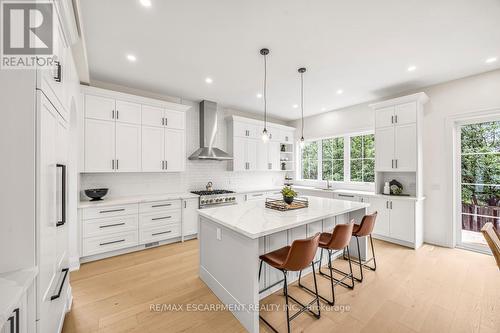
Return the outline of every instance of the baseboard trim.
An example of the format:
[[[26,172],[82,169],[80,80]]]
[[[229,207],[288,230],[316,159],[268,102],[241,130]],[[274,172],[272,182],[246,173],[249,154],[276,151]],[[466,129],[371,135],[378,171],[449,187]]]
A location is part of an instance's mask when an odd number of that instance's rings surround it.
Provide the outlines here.
[[[79,257],[70,257],[69,260],[69,266],[70,272],[77,271],[80,269],[80,261]]]

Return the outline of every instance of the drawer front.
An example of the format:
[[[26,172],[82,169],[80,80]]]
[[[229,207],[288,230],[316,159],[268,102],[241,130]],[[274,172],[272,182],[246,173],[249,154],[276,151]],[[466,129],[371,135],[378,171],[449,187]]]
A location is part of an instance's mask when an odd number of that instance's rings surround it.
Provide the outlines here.
[[[146,228],[140,232],[140,244],[143,244],[158,241],[164,240],[181,236],[181,228],[180,223],[174,224],[149,228]]]
[[[159,212],[155,213],[141,214],[139,217],[140,228],[163,226],[174,224],[179,224],[181,221],[181,210],[176,210],[172,211]]]
[[[97,207],[87,208],[83,209],[83,219],[85,220],[89,219],[102,218],[114,217],[118,216],[133,215],[138,213],[138,204],[128,204],[126,205],[121,205],[105,207]]]
[[[132,215],[130,216],[117,217],[111,218],[97,219],[87,220],[83,221],[83,238],[108,235],[110,234],[126,232],[134,231],[138,231],[138,215]]]
[[[141,203],[139,207],[139,212],[141,213],[158,212],[162,211],[180,209],[181,207],[181,200],[170,200],[166,201],[159,201],[155,202]]]
[[[138,245],[138,234],[137,230],[132,232],[127,232],[114,234],[101,237],[95,237],[87,238],[83,240],[83,255],[86,256],[93,255],[101,253],[120,249],[134,246]]]

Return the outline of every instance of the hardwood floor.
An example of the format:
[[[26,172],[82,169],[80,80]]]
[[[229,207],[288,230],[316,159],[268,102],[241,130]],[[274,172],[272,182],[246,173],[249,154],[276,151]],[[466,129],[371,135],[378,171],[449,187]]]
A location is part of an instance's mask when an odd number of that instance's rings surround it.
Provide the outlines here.
[[[292,321],[292,331],[300,332],[500,332],[500,273],[495,264],[493,257],[457,249],[450,249],[427,245],[416,251],[377,240],[375,244],[378,266],[377,272],[368,271],[363,282],[350,291],[340,286],[336,288],[337,304],[345,307],[321,311],[321,319],[317,320],[307,314],[302,314]],[[218,300],[198,277],[198,242],[194,240],[160,247],[82,265],[79,271],[71,273],[71,282],[74,297],[72,311],[66,315],[63,332],[67,333],[106,332],[246,332],[229,311],[206,311],[188,312],[186,308],[189,304],[219,304]],[[281,331],[287,331],[284,311],[262,313],[265,317]],[[149,310],[152,304],[183,304],[183,311],[171,311],[157,312]],[[311,298],[294,284],[289,290],[291,294],[304,301]],[[279,292],[264,299],[263,303],[284,304],[284,300]],[[329,282],[323,278],[318,278],[319,289],[328,296]],[[346,269],[346,261],[336,260],[334,266]],[[304,281],[311,286],[313,276],[309,275]],[[261,323],[261,332],[271,332],[268,328]]]

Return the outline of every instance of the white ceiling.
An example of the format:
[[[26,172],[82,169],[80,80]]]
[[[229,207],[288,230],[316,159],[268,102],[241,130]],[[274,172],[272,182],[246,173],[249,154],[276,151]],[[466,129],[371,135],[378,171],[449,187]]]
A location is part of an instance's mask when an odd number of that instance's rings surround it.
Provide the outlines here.
[[[99,80],[195,100],[210,99],[227,107],[262,113],[264,102],[255,95],[262,91],[263,61],[259,48],[268,47],[271,51],[268,60],[268,98],[270,114],[281,119],[298,119],[301,111],[291,106],[300,102],[299,66],[307,67],[305,78],[305,116],[311,115],[478,73],[500,68],[500,0],[379,0],[375,1],[345,0],[153,0],[150,8],[143,7],[138,0],[81,0],[82,14],[87,46],[91,80]],[[134,54],[138,60],[133,64],[126,59],[127,54]],[[485,59],[497,56],[499,61],[485,65]],[[213,79],[211,86],[205,83],[206,76]],[[418,68],[412,72],[406,70],[411,64]],[[336,93],[339,88],[345,92],[341,95]]]

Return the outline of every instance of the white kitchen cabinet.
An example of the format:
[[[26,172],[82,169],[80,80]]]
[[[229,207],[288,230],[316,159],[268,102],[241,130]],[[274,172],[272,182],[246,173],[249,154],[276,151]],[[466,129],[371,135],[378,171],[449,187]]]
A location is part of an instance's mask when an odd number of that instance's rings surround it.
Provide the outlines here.
[[[85,140],[84,144],[85,158],[85,172],[113,172],[115,168],[115,121],[108,121],[92,119],[85,119]]]
[[[141,104],[126,101],[116,100],[115,102],[115,118],[117,122],[127,123],[132,124],[136,124],[141,125]]]
[[[416,171],[417,165],[417,128],[415,123],[410,124],[394,126],[394,168],[398,171]]]
[[[268,149],[268,165],[269,170],[277,171],[281,170],[280,161],[280,142],[276,141],[271,141],[273,142],[269,142]]]
[[[258,163],[259,159],[258,154],[258,147],[259,143],[258,140],[239,137],[234,137],[234,143],[235,149],[233,155],[233,163],[232,161],[234,171],[253,171],[258,170]]]
[[[373,233],[378,235],[385,236],[390,236],[390,212],[388,208],[388,201],[383,198],[371,197],[369,200],[370,206],[368,209],[369,213],[377,212],[377,218],[375,224]]]
[[[408,242],[414,242],[415,238],[415,206],[414,202],[410,201],[400,200],[390,200],[390,231],[389,233],[390,237]]]
[[[116,122],[116,127],[115,152],[116,158],[115,167],[115,171],[120,172],[136,172],[141,171],[141,126],[136,124],[120,123]]]
[[[394,140],[394,127],[384,127],[376,130],[375,135],[375,149],[376,153],[375,166],[376,171],[385,171],[392,170],[394,166],[394,149],[395,145]]]
[[[183,112],[171,110],[166,109],[168,110],[165,110],[165,126],[168,128],[173,129],[177,129],[181,130],[185,129],[185,113]]]
[[[165,132],[164,128],[160,127],[142,126],[142,138],[141,143],[142,147],[141,151],[142,157],[142,172],[164,172],[165,139]]]
[[[165,111],[163,108],[152,106],[146,105],[142,105],[142,125],[145,126],[151,126],[160,127],[164,126],[164,116]]]
[[[394,112],[394,106],[391,106],[382,108],[376,110],[375,125],[376,128],[386,127],[391,126],[393,126]]]
[[[259,170],[268,170],[269,168],[269,163],[268,159],[269,151],[270,151],[269,146],[271,143],[270,141],[266,142],[262,140],[257,140],[257,158],[256,169]]]
[[[189,199],[184,199],[182,202],[182,236],[184,237],[198,234],[198,215],[197,211],[199,204],[199,198],[191,198]]]
[[[395,106],[394,117],[394,123],[398,125],[410,124],[418,122],[417,121],[417,106],[416,102],[408,102],[410,103],[399,104]]]
[[[85,118],[90,119],[96,119],[103,120],[114,121],[115,101],[114,99],[106,97],[91,95],[86,94],[85,97]]]
[[[233,123],[233,130],[234,136],[238,137],[257,138],[259,137],[258,133],[258,129],[257,125],[250,123],[242,121],[238,121]]]
[[[185,170],[185,162],[186,158],[185,149],[185,132],[182,130],[170,129],[166,128],[165,131],[165,171],[170,172],[180,172]]]

